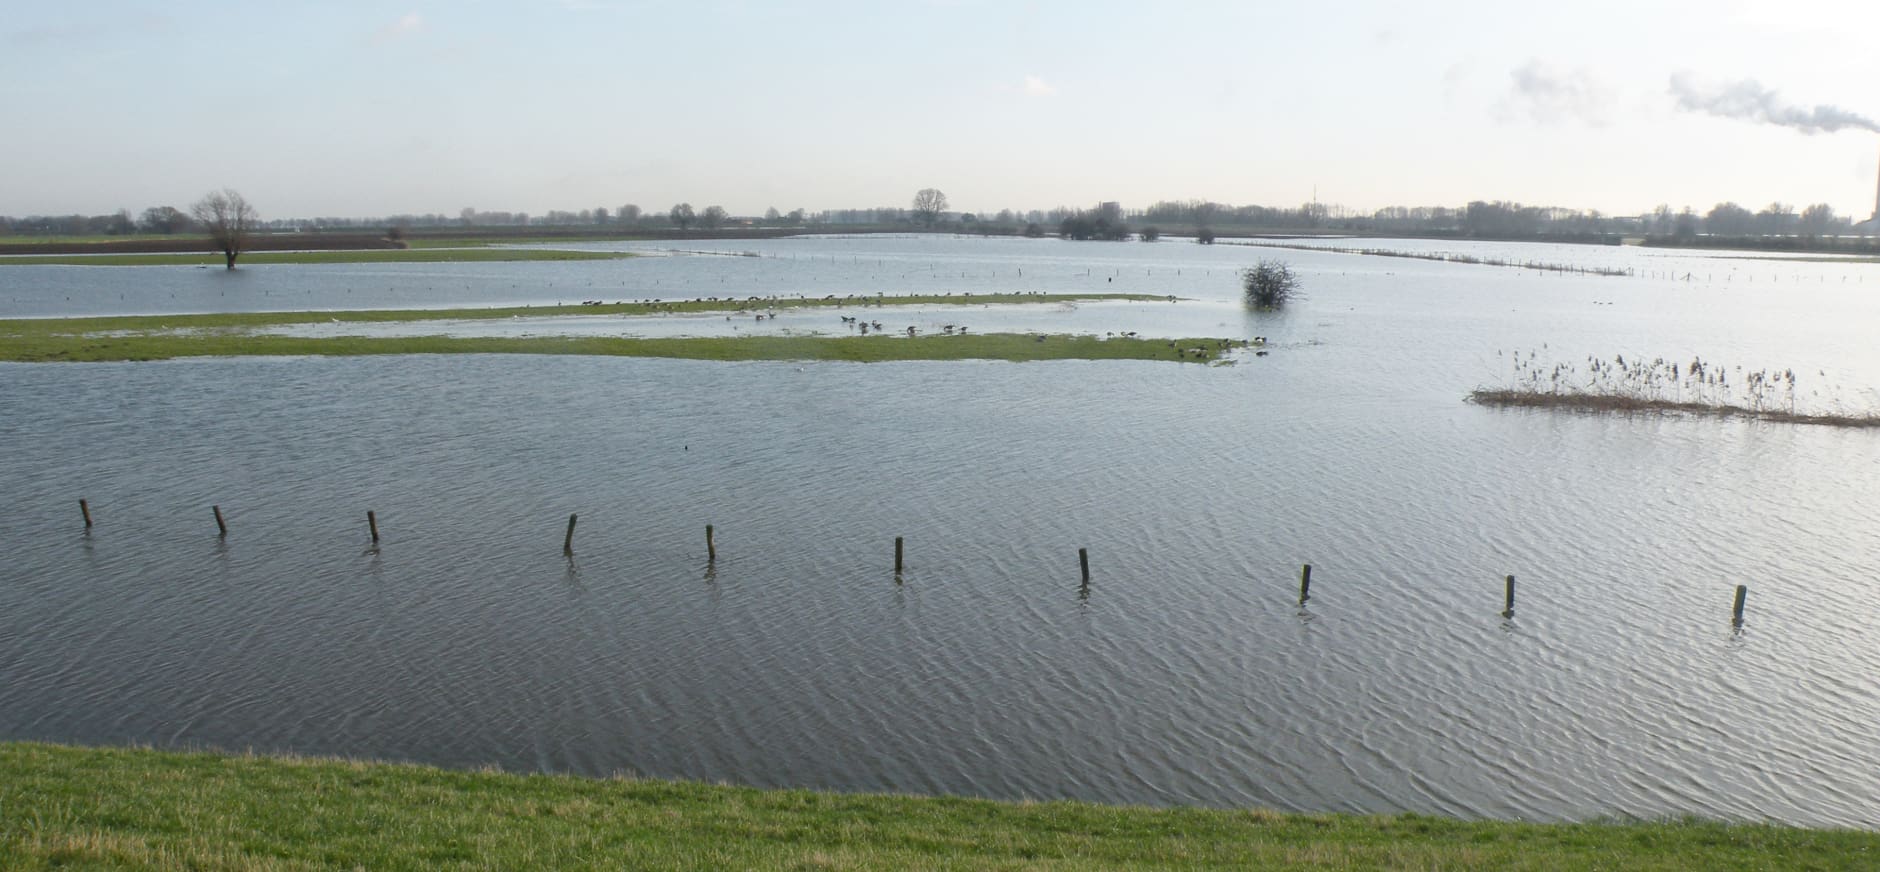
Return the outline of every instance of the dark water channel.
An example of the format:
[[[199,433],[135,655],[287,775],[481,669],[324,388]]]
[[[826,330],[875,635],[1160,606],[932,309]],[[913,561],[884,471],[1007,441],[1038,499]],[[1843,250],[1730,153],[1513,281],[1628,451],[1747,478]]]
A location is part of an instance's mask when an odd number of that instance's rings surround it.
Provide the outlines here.
[[[1880,654],[1876,434],[1713,420],[1492,411],[1460,402],[1505,347],[1546,342],[1563,353],[1701,353],[1864,376],[1876,371],[1860,325],[1871,304],[1822,271],[1815,310],[1777,318],[1753,298],[1658,284],[1298,253],[1314,296],[1285,317],[1207,310],[1227,335],[1270,335],[1275,353],[1227,367],[1137,363],[724,364],[653,360],[514,357],[194,360],[152,364],[0,365],[0,738],[337,754],[594,774],[626,772],[771,786],[1533,818],[1684,814],[1870,827],[1880,825]],[[670,258],[662,270],[759,269],[766,258]],[[996,261],[1006,252],[963,239],[929,253]],[[61,281],[108,286],[144,272],[82,270]],[[1734,585],[1751,586],[1746,626],[1728,621]],[[1503,575],[1521,579],[1514,618],[1501,616]],[[0,297],[45,296],[0,270]],[[1185,246],[1153,257],[1182,259],[1246,257]],[[1313,600],[1298,605],[1296,572],[1313,563]],[[1090,549],[1093,584],[1080,591],[1077,548]],[[567,516],[578,511],[574,557],[561,553]],[[907,570],[893,573],[893,537],[907,538]],[[384,541],[370,547],[365,510],[376,510]],[[88,498],[98,525],[84,532],[78,498]],[[210,505],[223,507],[231,532],[218,538]],[[720,556],[704,559],[708,522]]]

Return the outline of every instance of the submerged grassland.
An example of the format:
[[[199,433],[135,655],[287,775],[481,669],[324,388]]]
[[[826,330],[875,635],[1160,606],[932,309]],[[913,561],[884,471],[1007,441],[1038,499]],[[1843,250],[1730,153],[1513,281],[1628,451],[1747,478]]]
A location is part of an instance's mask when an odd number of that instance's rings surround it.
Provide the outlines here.
[[[0,321],[0,360],[20,362],[142,361],[201,356],[266,356],[414,354],[560,354],[653,357],[733,361],[770,360],[824,360],[866,362],[976,359],[1022,361],[1065,359],[1213,362],[1248,344],[1239,340],[1208,338],[1158,339],[1051,334],[1001,333],[903,336],[896,334],[833,336],[799,335],[651,338],[576,336],[461,337],[441,335],[305,337],[256,332],[269,327],[332,322],[370,324],[456,320],[523,319],[545,316],[628,316],[809,307],[1070,302],[1098,300],[1165,300],[1155,296],[1010,294],[969,296],[705,299],[566,306],[475,309],[230,313]]]
[[[1559,824],[1455,820],[1416,815],[1377,816],[1288,814],[1264,810],[1115,807],[1076,802],[1026,802],[756,789],[667,781],[453,771],[413,765],[0,743],[0,868],[277,869],[356,868],[882,869],[1332,869],[1631,870],[1868,869],[1880,862],[1880,833],[1693,821]]]

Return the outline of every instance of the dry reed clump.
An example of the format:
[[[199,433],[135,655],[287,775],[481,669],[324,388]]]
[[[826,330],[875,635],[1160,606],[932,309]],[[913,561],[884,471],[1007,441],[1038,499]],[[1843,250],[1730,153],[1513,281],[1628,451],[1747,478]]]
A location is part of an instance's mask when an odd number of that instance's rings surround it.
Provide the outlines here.
[[[1717,364],[1694,357],[1688,364],[1656,358],[1649,361],[1617,355],[1610,360],[1588,356],[1584,364],[1544,361],[1534,352],[1513,351],[1508,385],[1501,388],[1477,388],[1468,399],[1483,405],[1569,408],[1593,411],[1654,411],[1746,416],[1769,421],[1848,427],[1880,427],[1880,412],[1845,410],[1838,398],[1830,398],[1831,409],[1798,407],[1798,380],[1793,368],[1749,370]]]

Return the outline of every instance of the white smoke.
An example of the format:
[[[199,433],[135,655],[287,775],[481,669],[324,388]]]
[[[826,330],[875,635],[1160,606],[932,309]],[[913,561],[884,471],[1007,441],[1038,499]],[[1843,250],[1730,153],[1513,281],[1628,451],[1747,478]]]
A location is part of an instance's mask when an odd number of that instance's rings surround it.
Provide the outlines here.
[[[1694,83],[1687,74],[1679,73],[1671,76],[1669,89],[1681,109],[1722,117],[1787,127],[1809,134],[1854,129],[1880,133],[1880,123],[1856,112],[1825,104],[1807,107],[1790,103],[1779,94],[1755,81],[1747,79],[1719,86],[1704,87]]]

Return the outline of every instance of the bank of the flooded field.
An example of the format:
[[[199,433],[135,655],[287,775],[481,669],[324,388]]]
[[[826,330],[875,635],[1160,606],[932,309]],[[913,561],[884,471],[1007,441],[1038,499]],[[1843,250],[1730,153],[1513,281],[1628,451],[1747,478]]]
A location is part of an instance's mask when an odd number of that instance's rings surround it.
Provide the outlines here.
[[[1302,815],[1260,810],[1115,807],[1073,802],[1028,802],[753,789],[682,782],[453,771],[413,765],[0,743],[0,868],[312,868],[1019,869],[1203,868],[1654,869],[1869,869],[1880,857],[1880,834],[1699,822],[1545,824],[1461,821],[1425,816]]]
[[[0,334],[0,360],[18,362],[79,362],[150,361],[189,357],[270,356],[343,356],[413,354],[516,354],[616,356],[728,361],[838,361],[861,362],[968,360],[1035,361],[1050,360],[1157,360],[1195,363],[1216,362],[1243,345],[1238,341],[1204,338],[1175,339],[1105,338],[1057,334],[996,334],[897,336],[771,336],[650,338],[574,336],[465,337],[442,336],[338,337],[299,337],[235,331],[117,335],[59,334]]]
[[[877,309],[914,305],[1042,303],[1167,299],[1142,295],[1010,295],[843,298],[702,299],[563,306],[417,310],[363,310],[332,312],[260,312],[0,321],[0,360],[23,362],[140,361],[209,356],[440,354],[568,354],[738,361],[761,360],[832,360],[862,362],[976,359],[1026,361],[1058,359],[1216,361],[1249,343],[1219,338],[1152,338],[1033,333],[953,333],[903,334],[895,331],[836,336],[809,334],[689,337],[571,336],[545,335],[485,336],[417,335],[391,336],[301,336],[262,332],[267,328],[314,324],[362,325],[459,321],[523,320],[561,316],[648,316],[710,312],[765,312],[817,306]]]

